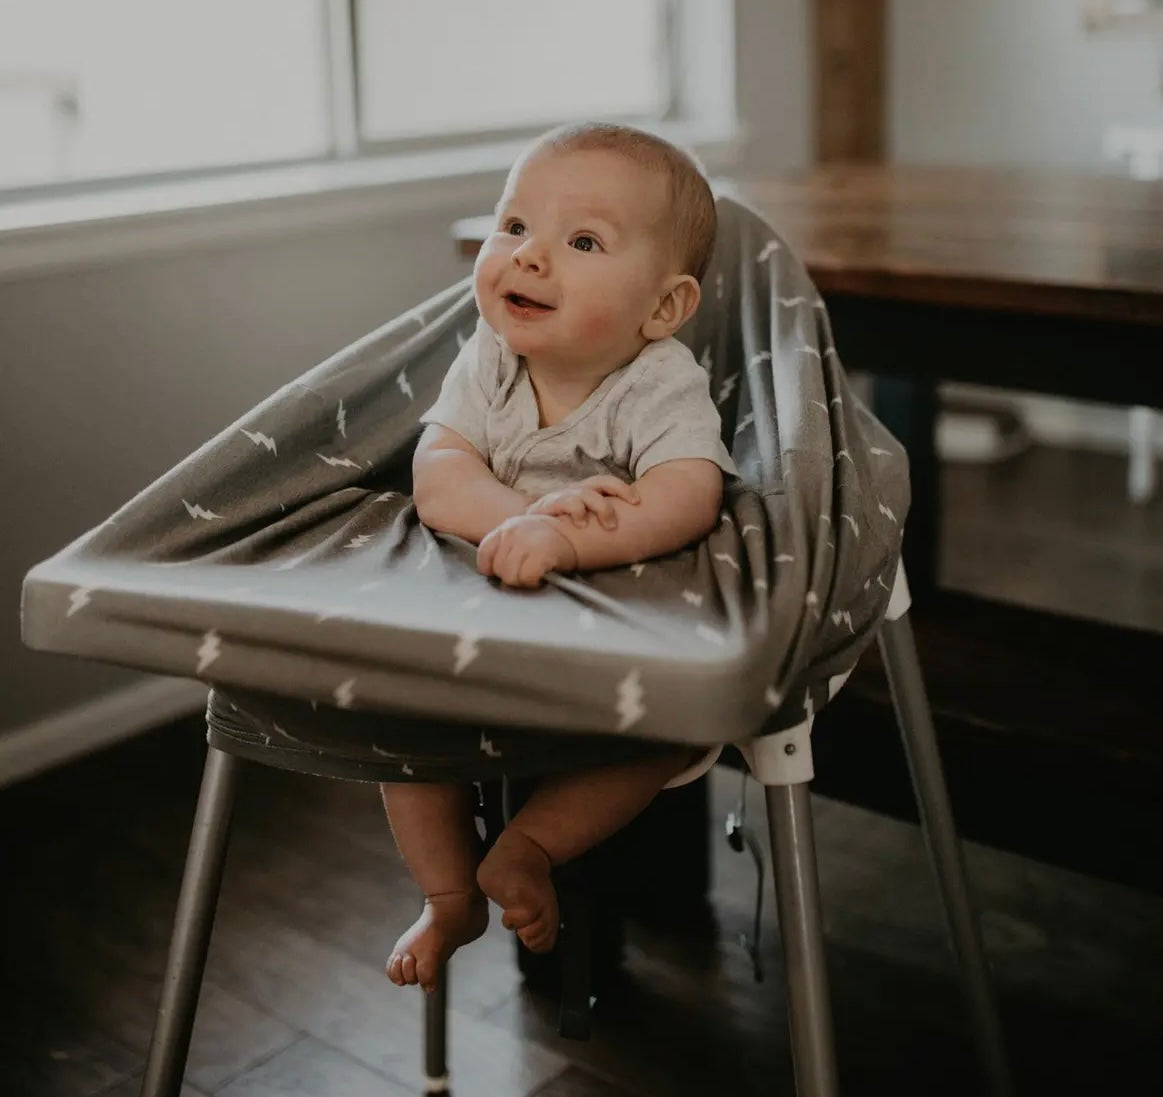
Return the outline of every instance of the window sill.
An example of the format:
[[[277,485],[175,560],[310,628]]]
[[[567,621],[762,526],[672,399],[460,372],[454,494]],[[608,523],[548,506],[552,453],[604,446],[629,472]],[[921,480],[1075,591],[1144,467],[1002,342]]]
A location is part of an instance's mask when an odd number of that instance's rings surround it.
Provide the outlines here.
[[[99,265],[146,254],[225,245],[247,239],[352,222],[392,219],[448,208],[452,217],[479,211],[496,197],[503,175],[526,142],[515,141],[451,150],[314,163],[183,181],[148,182],[108,191],[0,203],[0,281],[55,270]],[[730,170],[737,157],[741,134],[733,127],[660,126],[658,131],[695,150],[712,174]]]

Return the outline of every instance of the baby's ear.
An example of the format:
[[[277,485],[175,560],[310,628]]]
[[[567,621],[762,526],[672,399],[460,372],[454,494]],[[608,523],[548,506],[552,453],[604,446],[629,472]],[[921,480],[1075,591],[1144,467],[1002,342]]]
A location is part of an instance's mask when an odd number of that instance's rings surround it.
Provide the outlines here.
[[[698,281],[690,275],[677,275],[668,281],[654,311],[642,327],[642,335],[652,341],[668,337],[674,334],[698,308],[701,292]]]

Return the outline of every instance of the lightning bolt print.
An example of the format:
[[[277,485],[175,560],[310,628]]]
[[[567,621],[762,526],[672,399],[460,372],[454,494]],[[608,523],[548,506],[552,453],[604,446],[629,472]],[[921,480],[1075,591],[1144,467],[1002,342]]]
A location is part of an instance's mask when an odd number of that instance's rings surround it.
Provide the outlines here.
[[[741,531],[741,536],[746,536],[749,532],[762,533],[761,527],[753,524],[745,524]]]
[[[716,402],[719,407],[728,400],[734,391],[737,382],[738,374],[734,373],[725,378],[721,386]]]
[[[897,518],[891,508],[882,502],[878,501],[878,508],[880,512],[896,525],[897,523]]]
[[[496,749],[492,741],[487,738],[483,731],[480,740],[480,751],[489,757],[499,757],[503,754],[500,750]]]
[[[781,246],[777,240],[773,239],[766,243],[756,257],[757,264],[762,264],[768,261],[772,255],[781,249]]]
[[[791,563],[795,561],[795,558],[792,554],[782,553],[776,556],[775,561],[777,563]]]
[[[616,711],[619,717],[618,730],[625,731],[638,722],[647,711],[642,702],[644,694],[638,669],[633,669],[618,684],[616,688]]]
[[[275,440],[271,437],[261,432],[256,431],[252,432],[244,428],[240,428],[241,433],[245,435],[251,442],[257,446],[261,445],[273,454],[277,456],[277,448]]]
[[[786,308],[790,308],[798,306],[807,302],[807,299],[803,296],[792,296],[790,297],[777,297],[778,304]]]
[[[81,586],[74,589],[69,595],[69,600],[70,606],[65,617],[70,617],[90,604],[91,600],[91,595],[94,588]]]
[[[198,660],[195,670],[196,674],[202,674],[219,656],[221,652],[221,636],[214,630],[210,630],[203,635],[201,643],[196,653]]]
[[[715,275],[715,295],[717,300],[722,300],[724,292],[724,275],[720,272]]]
[[[770,707],[774,709],[778,709],[782,703],[782,697],[772,686],[768,686],[765,691],[765,700]]]
[[[834,611],[831,615],[832,623],[838,626],[842,623],[846,624],[851,634],[855,634],[851,619],[851,615],[849,611]]]
[[[344,709],[350,708],[354,700],[354,689],[356,678],[351,678],[344,681],[337,686],[333,692],[333,697],[337,706]]]
[[[871,447],[869,451],[870,454],[876,456],[891,456],[891,451],[877,447]]]
[[[200,519],[210,521],[222,518],[222,516],[210,510],[204,508],[199,504],[191,504],[183,498],[182,502],[189,516],[194,519]]]
[[[317,453],[317,456],[328,465],[334,467],[343,467],[357,469],[361,467],[357,462],[349,458],[342,458],[330,457]]]
[[[737,561],[727,553],[713,553],[713,559],[722,561],[731,567],[737,572],[741,571]]]
[[[685,602],[693,606],[698,607],[702,605],[704,598],[702,594],[691,590],[683,590],[681,596]]]
[[[737,436],[744,432],[754,421],[754,414],[749,412],[740,420],[734,433]]]
[[[709,373],[713,370],[710,343],[704,349],[700,358],[700,364],[703,369]]]
[[[636,578],[640,578],[646,566],[644,563],[639,562],[631,565],[630,570]]]
[[[770,362],[773,358],[771,350],[765,350],[757,353],[749,360],[749,366],[753,368],[766,361]]]
[[[343,400],[339,399],[336,415],[336,423],[339,434],[346,439],[346,411]]]
[[[397,384],[401,391],[410,401],[414,401],[414,394],[405,370],[402,368],[397,377]]]
[[[805,345],[797,348],[798,352],[814,357],[819,360],[822,360],[821,355],[818,349],[809,345]]]
[[[455,659],[453,669],[455,675],[461,674],[479,655],[478,643],[482,634],[474,631],[466,631],[458,636],[453,651]]]
[[[842,520],[846,520],[850,525],[854,535],[858,540],[860,536],[859,527],[854,517],[848,514],[842,514],[841,516]]]
[[[371,534],[357,534],[343,548],[350,550],[364,547],[373,539]]]

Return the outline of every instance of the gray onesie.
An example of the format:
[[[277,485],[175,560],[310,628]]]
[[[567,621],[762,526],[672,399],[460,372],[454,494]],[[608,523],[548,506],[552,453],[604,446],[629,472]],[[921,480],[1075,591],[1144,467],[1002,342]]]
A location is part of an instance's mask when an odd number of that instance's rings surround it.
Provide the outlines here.
[[[721,438],[721,421],[709,392],[709,379],[687,347],[672,337],[651,343],[630,363],[607,376],[583,404],[554,426],[540,428],[537,400],[524,364],[482,319],[448,370],[436,403],[421,417],[421,423],[437,423],[460,434],[477,449],[499,481],[533,498],[597,474],[612,474],[630,483],[659,463],[682,458],[702,458],[712,461],[732,477],[738,472]]]

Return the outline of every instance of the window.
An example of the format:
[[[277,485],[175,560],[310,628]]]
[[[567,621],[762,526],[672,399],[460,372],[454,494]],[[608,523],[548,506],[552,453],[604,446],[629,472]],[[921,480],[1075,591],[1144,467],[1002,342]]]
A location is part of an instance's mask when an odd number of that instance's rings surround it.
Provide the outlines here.
[[[275,162],[299,162],[526,131],[580,116],[653,120],[687,114],[686,105],[706,100],[700,76],[681,62],[697,43],[723,83],[724,53],[706,53],[706,13],[729,8],[729,0],[368,0],[202,0],[196,5],[164,0],[4,0],[0,5],[0,189],[82,184],[165,173],[188,173]]]

